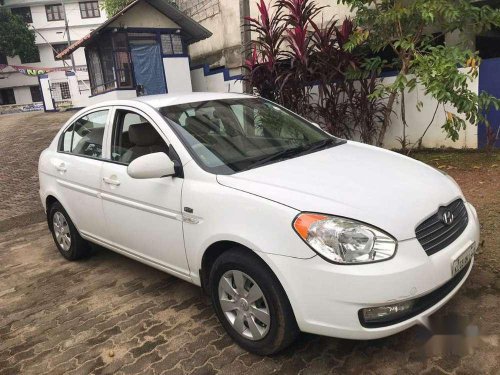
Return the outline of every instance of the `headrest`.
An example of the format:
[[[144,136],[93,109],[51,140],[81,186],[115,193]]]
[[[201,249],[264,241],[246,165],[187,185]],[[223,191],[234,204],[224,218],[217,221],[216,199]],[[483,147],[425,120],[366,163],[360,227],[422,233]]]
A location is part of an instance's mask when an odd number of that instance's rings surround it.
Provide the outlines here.
[[[132,143],[138,146],[149,146],[157,144],[160,139],[158,132],[154,129],[152,125],[146,122],[146,123],[133,124],[129,126],[129,138]]]
[[[95,128],[90,130],[86,137],[89,143],[100,144],[101,146],[104,133],[104,127],[99,127],[101,128]]]

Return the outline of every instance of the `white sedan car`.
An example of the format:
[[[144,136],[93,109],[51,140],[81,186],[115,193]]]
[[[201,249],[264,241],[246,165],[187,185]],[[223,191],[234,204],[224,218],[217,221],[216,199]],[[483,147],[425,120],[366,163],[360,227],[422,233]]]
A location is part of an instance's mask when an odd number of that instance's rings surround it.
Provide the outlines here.
[[[86,255],[90,241],[204,288],[211,298],[216,314],[230,336],[242,347],[257,354],[272,354],[291,344],[300,331],[350,339],[372,339],[391,335],[421,322],[442,306],[457,292],[470,273],[479,238],[479,226],[476,212],[452,178],[420,162],[386,150],[332,137],[310,122],[273,103],[260,98],[240,94],[196,93],[181,95],[163,95],[100,103],[77,112],[62,128],[48,148],[41,153],[39,165],[40,195],[57,248],[64,257],[72,261]]]

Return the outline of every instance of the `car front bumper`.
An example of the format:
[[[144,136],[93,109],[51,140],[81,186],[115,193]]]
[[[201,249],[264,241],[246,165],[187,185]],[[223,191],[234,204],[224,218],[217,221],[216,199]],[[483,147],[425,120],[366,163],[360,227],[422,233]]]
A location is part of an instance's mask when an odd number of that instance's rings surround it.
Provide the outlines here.
[[[450,245],[429,257],[415,238],[399,242],[396,257],[387,261],[378,263],[361,265],[340,265],[329,263],[318,256],[308,259],[299,259],[276,255],[265,255],[266,260],[280,280],[289,298],[299,326],[303,332],[350,339],[373,339],[391,335],[417,324],[425,324],[427,318],[451,299],[464,283],[471,271],[474,259],[466,267],[467,269],[452,282],[452,258],[456,257],[474,243],[479,244],[479,225],[476,211],[473,206],[467,203],[469,222],[462,235]],[[415,313],[408,318],[393,324],[372,328],[364,327],[360,320],[359,311],[364,308],[394,304],[401,301],[418,299],[425,300],[426,296],[435,298],[425,306],[425,310]]]

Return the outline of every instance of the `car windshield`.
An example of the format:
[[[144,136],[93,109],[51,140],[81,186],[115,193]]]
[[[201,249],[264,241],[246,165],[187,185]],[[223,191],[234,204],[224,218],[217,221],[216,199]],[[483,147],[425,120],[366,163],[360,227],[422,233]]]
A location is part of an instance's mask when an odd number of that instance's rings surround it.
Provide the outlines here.
[[[261,98],[236,98],[187,103],[159,108],[160,113],[169,120],[183,142],[200,165],[209,172],[219,174],[230,174],[299,156],[343,143],[340,139],[334,138],[310,123],[289,111],[271,102]]]

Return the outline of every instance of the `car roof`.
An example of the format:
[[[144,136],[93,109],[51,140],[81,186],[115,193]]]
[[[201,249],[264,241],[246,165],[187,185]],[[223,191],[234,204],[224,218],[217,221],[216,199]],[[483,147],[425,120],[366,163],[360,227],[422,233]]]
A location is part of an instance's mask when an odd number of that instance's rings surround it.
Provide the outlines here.
[[[196,102],[209,101],[211,100],[252,98],[253,96],[245,94],[235,93],[206,92],[205,92],[194,92],[190,93],[185,93],[165,94],[144,96],[132,99],[132,100],[143,102],[155,108],[159,108],[174,105]]]

